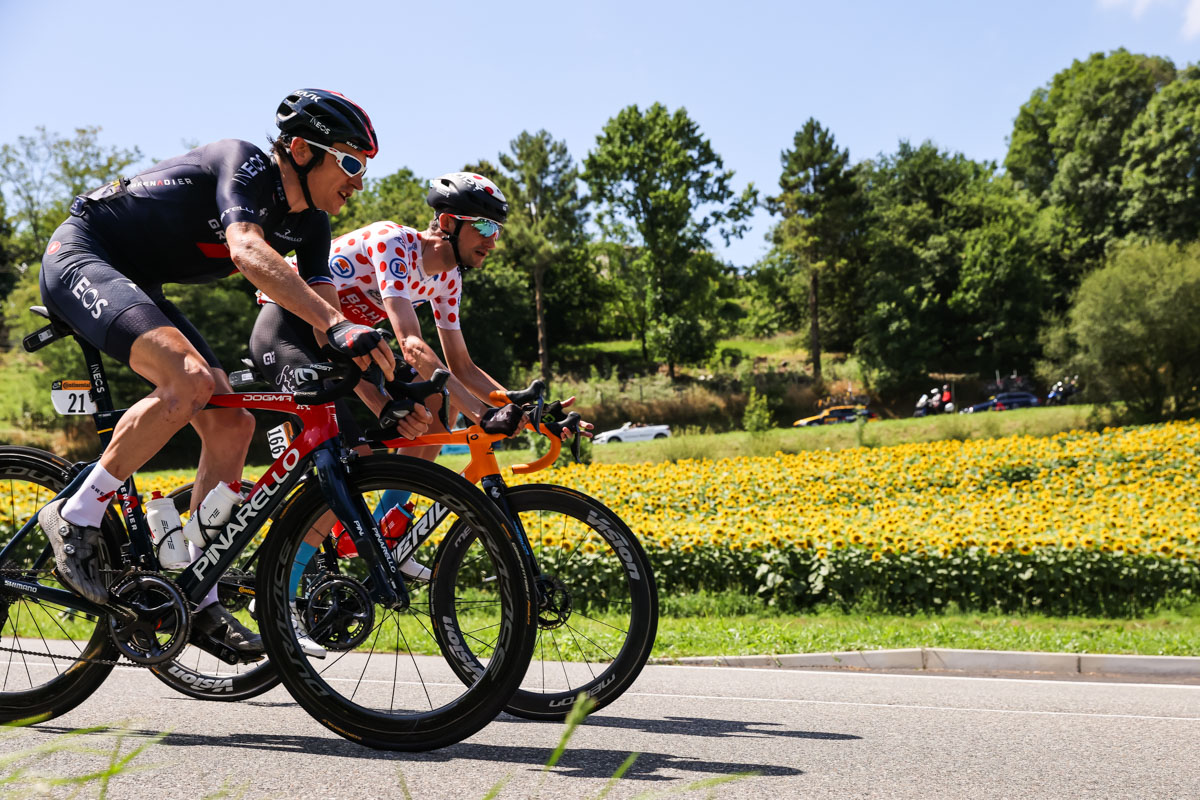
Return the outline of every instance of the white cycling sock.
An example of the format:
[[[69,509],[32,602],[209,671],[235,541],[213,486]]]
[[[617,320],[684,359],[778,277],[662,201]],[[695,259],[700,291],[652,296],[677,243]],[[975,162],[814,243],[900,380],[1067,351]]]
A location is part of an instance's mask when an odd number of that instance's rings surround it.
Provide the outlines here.
[[[86,527],[99,527],[110,502],[123,481],[112,476],[98,462],[92,469],[84,483],[63,505],[59,515],[71,524]]]
[[[207,595],[196,605],[195,612],[199,612],[205,608],[218,602],[218,589],[215,583]],[[189,541],[187,544],[191,563],[194,563],[204,551]]]

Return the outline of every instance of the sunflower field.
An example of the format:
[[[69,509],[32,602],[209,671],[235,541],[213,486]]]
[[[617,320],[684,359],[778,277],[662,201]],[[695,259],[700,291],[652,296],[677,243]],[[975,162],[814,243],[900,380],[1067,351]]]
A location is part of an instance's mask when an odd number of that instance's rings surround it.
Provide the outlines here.
[[[598,497],[616,511],[638,535],[654,563],[661,593],[738,590],[789,611],[825,604],[900,613],[943,609],[1121,616],[1146,612],[1166,598],[1200,596],[1200,424],[1191,421],[1050,436],[938,442],[789,455],[651,464],[574,466],[517,480],[554,480]]]
[[[949,441],[747,458],[633,464],[577,465],[509,479],[511,483],[551,482],[570,486],[602,500],[631,526],[650,556],[662,594],[734,591],[756,596],[769,605],[796,612],[824,604],[884,612],[959,610],[1126,616],[1147,612],[1167,598],[1200,598],[1200,422],[1190,421],[1049,436]],[[167,491],[191,479],[183,474],[156,477],[139,488]],[[541,550],[571,546],[547,532],[533,534]],[[583,559],[589,569],[601,570],[612,561],[596,553]],[[595,586],[620,576],[589,575]]]

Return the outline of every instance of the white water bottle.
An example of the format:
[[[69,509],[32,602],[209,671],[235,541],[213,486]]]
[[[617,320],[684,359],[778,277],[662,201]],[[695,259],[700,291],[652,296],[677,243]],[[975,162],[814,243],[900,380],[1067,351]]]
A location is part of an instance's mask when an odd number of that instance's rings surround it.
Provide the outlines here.
[[[161,492],[154,491],[151,497],[145,504],[146,517],[159,561],[162,567],[168,569],[178,569],[188,565],[191,561],[182,533],[182,522],[173,499],[162,496]]]
[[[234,507],[244,499],[240,493],[240,482],[218,483],[204,499],[183,528],[183,532],[188,541],[200,548],[204,548],[210,543],[205,537],[205,529],[220,529],[230,518]]]

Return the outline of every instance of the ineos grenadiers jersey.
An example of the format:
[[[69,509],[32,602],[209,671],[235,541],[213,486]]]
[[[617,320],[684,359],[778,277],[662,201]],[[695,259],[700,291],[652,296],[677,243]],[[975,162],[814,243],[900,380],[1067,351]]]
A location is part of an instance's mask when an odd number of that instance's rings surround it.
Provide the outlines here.
[[[383,220],[333,239],[329,256],[329,275],[339,295],[341,310],[349,321],[373,327],[387,319],[382,298],[395,297],[409,300],[415,308],[427,302],[432,306],[436,326],[446,329],[460,329],[461,274],[457,267],[445,273],[427,275],[423,269],[420,240],[417,230]],[[273,302],[259,291],[259,303]],[[288,259],[295,269],[295,259]]]
[[[259,224],[269,245],[282,255],[295,251],[301,274],[310,283],[329,282],[328,261],[330,234],[328,215],[316,209],[290,213],[278,165],[257,147],[246,141],[227,139],[212,143],[159,163],[127,181],[112,195],[86,204],[78,222],[107,247],[115,265],[139,285],[160,285],[164,283],[207,283],[236,271],[226,241],[226,229],[236,221]]]

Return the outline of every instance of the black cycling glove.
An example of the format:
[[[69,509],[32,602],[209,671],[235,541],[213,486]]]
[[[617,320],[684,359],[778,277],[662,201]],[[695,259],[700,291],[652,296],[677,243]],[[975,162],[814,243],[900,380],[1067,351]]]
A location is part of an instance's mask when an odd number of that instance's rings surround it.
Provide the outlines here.
[[[484,431],[490,433],[501,433],[508,437],[513,436],[520,426],[524,415],[523,409],[515,404],[511,403],[500,408],[494,408],[489,410],[481,417],[480,424]]]
[[[378,418],[381,426],[385,428],[394,427],[398,422],[406,417],[414,409],[414,405],[411,401],[402,398],[390,400],[379,413]]]
[[[365,355],[375,348],[382,339],[382,335],[380,331],[373,328],[348,321],[344,321],[334,325],[326,331],[330,346],[339,354],[345,356],[358,356]]]

